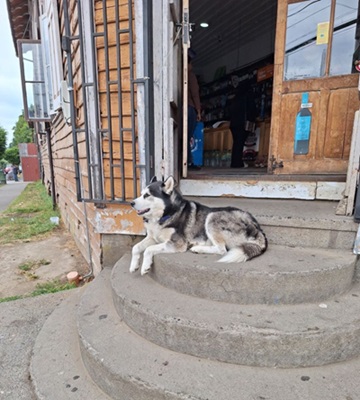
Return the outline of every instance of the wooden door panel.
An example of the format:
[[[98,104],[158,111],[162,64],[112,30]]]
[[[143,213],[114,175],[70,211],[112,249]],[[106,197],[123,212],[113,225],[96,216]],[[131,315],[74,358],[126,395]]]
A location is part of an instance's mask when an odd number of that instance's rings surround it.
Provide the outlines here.
[[[350,155],[351,144],[354,125],[355,112],[359,110],[359,93],[357,88],[349,88],[349,99],[347,113],[346,128],[344,144],[343,158],[349,159]]]
[[[349,156],[354,117],[356,111],[360,107],[356,88],[345,88],[341,89],[325,90],[309,92],[309,102],[313,104],[310,109],[312,116],[309,150],[307,155],[294,155],[294,136],[296,116],[300,109],[302,93],[286,93],[281,96],[280,107],[280,121],[276,137],[277,141],[277,152],[276,159],[283,162],[284,167],[273,172],[277,174],[312,173],[324,174],[329,173],[346,173],[346,167]]]
[[[331,92],[329,99],[329,103],[327,111],[327,126],[324,144],[324,157],[331,158],[348,158],[349,154],[349,145],[351,136],[354,117],[355,112],[358,107],[358,102],[350,101],[352,90],[347,88],[348,89],[341,89]]]

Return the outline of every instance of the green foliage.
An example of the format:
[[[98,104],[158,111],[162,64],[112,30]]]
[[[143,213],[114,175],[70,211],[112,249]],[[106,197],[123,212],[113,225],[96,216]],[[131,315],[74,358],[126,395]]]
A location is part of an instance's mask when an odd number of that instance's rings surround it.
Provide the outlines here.
[[[16,147],[20,143],[32,143],[34,134],[32,128],[30,128],[26,120],[25,121],[24,114],[20,115],[13,129],[13,140],[11,144],[10,143],[10,147]]]
[[[2,170],[6,167],[8,163],[7,160],[6,161],[3,157],[1,160],[0,158],[0,169],[2,169]]]
[[[49,265],[51,263],[49,260],[43,259],[39,259],[41,260],[30,260],[28,261],[23,264],[19,265],[19,269],[22,271],[26,272],[32,270],[34,270],[40,267],[41,266]]]
[[[5,150],[4,156],[8,163],[16,165],[18,165],[20,164],[20,160],[19,151],[17,147],[17,146],[15,147],[9,147],[9,148]]]
[[[45,294],[58,293],[56,292],[73,289],[77,287],[75,283],[62,283],[58,280],[53,280],[55,281],[50,281],[42,284],[38,283],[35,290],[30,294],[21,296],[22,295],[8,297],[4,298],[0,298],[0,303],[12,301],[20,299],[24,299],[29,297],[33,297]]]
[[[0,159],[2,159],[3,158],[6,147],[7,133],[7,132],[4,128],[0,126]]]
[[[60,291],[69,290],[77,287],[76,286],[75,283],[62,283],[58,280],[54,280],[46,283],[36,285],[36,288],[31,294],[32,297],[40,295],[45,294],[55,293]]]
[[[34,183],[29,183],[21,194],[4,212],[0,213],[0,245],[21,240],[27,240],[31,238],[43,235],[59,227],[50,221],[50,217],[56,216],[60,216],[59,211],[54,211],[51,197],[47,195],[46,187],[39,181]]]
[[[0,298],[0,303],[8,302],[20,299],[24,298],[22,297],[24,296],[16,295],[18,296],[13,296],[2,298]]]

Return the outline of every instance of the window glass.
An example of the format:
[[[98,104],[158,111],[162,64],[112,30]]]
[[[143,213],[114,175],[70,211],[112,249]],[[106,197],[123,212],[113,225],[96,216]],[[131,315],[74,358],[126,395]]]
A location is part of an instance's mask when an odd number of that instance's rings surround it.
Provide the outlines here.
[[[355,71],[353,63],[353,57],[358,57],[360,61],[360,56],[354,54],[357,47],[356,37],[357,27],[358,6],[359,0],[337,0],[335,11],[334,30],[330,67],[330,75],[350,74]]]
[[[55,114],[61,106],[60,90],[63,79],[63,72],[61,44],[59,25],[58,4],[57,0],[40,0],[40,9],[42,13],[40,16],[40,28],[42,47],[45,66],[45,77],[47,92],[49,109],[50,115]]]
[[[50,120],[48,109],[44,71],[44,66],[42,54],[41,43],[37,41],[20,40],[18,43],[21,75],[23,86],[23,96],[25,100],[24,108],[25,116],[28,121],[43,120]]]
[[[299,79],[303,79],[323,76],[325,72],[326,55],[328,44],[328,24],[330,20],[331,0],[307,0],[287,5],[288,6],[285,57],[284,80]]]
[[[46,16],[41,17],[41,25],[43,34],[42,35],[42,48],[44,56],[44,64],[46,79],[47,91],[46,89],[47,95],[47,99],[49,106],[49,110],[54,110],[53,101],[53,91],[52,84],[53,80],[51,72],[51,63],[50,58],[51,50],[49,42],[49,36],[45,33],[47,33],[48,20]]]

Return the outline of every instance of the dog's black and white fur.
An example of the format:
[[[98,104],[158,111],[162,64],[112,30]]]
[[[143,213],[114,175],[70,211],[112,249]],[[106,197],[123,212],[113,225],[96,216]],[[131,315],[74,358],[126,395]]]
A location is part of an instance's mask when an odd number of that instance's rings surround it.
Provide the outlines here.
[[[186,200],[175,188],[174,178],[170,176],[165,182],[159,181],[154,177],[146,188],[142,191],[141,196],[135,199],[131,204],[139,216],[143,217],[147,235],[144,240],[133,246],[130,272],[134,272],[139,268],[141,254],[144,253],[140,274],[145,275],[150,270],[154,255],[160,253],[172,253],[190,251],[197,253],[218,254],[223,255],[219,262],[244,262],[262,254],[267,248],[267,239],[255,218],[249,213],[234,207],[211,208],[196,202]]]

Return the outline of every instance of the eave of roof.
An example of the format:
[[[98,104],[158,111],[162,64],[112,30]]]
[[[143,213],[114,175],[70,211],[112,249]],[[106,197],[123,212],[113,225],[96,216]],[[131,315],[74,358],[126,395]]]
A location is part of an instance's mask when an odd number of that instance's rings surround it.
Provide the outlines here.
[[[7,0],[8,16],[14,45],[15,49],[16,55],[18,55],[17,44],[17,39],[26,39],[30,38],[30,20],[29,5],[28,1],[18,0]]]

